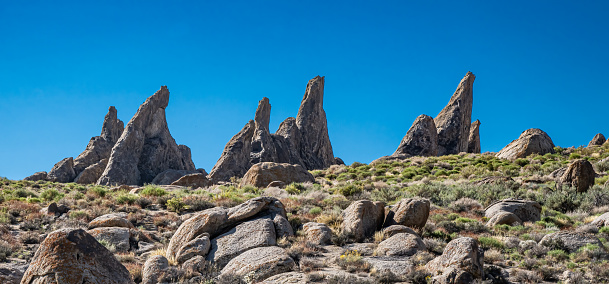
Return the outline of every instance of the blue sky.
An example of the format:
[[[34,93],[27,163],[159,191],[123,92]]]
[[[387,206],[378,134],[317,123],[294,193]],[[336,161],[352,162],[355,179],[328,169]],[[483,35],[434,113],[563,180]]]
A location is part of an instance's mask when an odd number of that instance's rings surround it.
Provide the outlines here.
[[[536,127],[545,130],[562,147],[585,145],[598,132],[609,134],[607,119],[609,64],[609,1],[388,1],[381,4],[363,1],[105,1],[101,4],[90,1],[4,1],[0,6],[0,175],[17,180],[37,171],[48,170],[62,158],[77,155],[84,150],[90,138],[100,134],[103,118],[109,106],[117,106],[119,118],[127,123],[142,102],[162,85],[167,85],[171,93],[167,116],[170,131],[177,142],[191,147],[195,165],[209,171],[218,159],[226,142],[253,116],[259,100],[266,95],[272,104],[271,132],[287,117],[296,115],[307,81],[317,75],[326,76],[325,103],[331,141],[336,155],[348,162],[368,162],[393,152],[416,117],[421,114],[436,116],[449,100],[461,78],[469,71],[475,73],[473,119],[481,119],[482,151],[498,151],[526,129]]]

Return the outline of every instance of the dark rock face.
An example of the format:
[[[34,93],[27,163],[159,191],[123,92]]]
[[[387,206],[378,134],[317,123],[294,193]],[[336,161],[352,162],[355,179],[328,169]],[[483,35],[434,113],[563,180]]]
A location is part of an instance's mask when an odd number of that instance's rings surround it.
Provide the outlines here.
[[[271,106],[267,97],[260,101],[253,121],[249,121],[240,132],[235,135],[226,145],[220,158],[209,174],[212,181],[228,181],[232,176],[240,177],[244,175],[252,165],[262,162],[269,162],[298,164],[308,170],[325,168],[340,161],[335,159],[328,134],[326,116],[323,107],[323,98],[324,78],[318,76],[309,81],[298,114],[296,118],[291,117],[282,122],[274,135],[270,133],[269,126]]]
[[[415,120],[393,155],[431,156],[436,156],[438,153],[438,136],[436,126],[432,117],[422,114]]]
[[[40,245],[23,277],[21,283],[133,283],[127,269],[114,258],[113,254],[82,229],[62,229],[50,233]]]
[[[560,182],[571,186],[576,187],[578,192],[586,192],[595,182],[595,178],[596,174],[592,165],[589,161],[582,159],[575,161],[571,163],[560,179]]]
[[[190,158],[190,149],[185,146],[178,146],[169,131],[164,112],[169,100],[169,92],[166,86],[162,86],[160,90],[146,100],[126,126],[121,136],[112,149],[108,164],[98,183],[104,185],[127,184],[142,184],[151,182],[159,173],[169,169],[195,171],[194,164]]]
[[[74,161],[74,169],[77,175],[78,175],[88,167],[110,157],[111,152],[114,145],[120,137],[124,128],[124,123],[117,118],[117,111],[115,107],[111,105],[104,119],[101,134],[100,136],[92,137],[86,148]],[[100,172],[94,182],[101,176]]]
[[[471,124],[469,137],[468,141],[468,145],[467,152],[470,153],[481,153],[480,139],[479,130],[480,124],[481,124],[479,120],[477,120]]]
[[[451,98],[447,106],[435,117],[434,121],[437,128],[438,138],[438,155],[458,154],[460,152],[466,152],[468,148],[468,140],[470,132],[471,117],[473,102],[473,85],[475,78],[474,73],[468,72],[459,84],[455,92]]]
[[[599,146],[603,145],[606,141],[606,139],[603,134],[599,133],[597,134],[596,134],[590,142],[589,141],[588,147],[595,146]]]
[[[541,155],[548,153],[554,153],[554,145],[549,135],[540,129],[533,128],[526,130],[520,135],[518,139],[513,141],[496,154],[496,157],[505,159],[514,160],[518,158],[523,158],[535,153]]]
[[[74,161],[72,157],[70,157],[62,160],[56,164],[54,166],[48,174],[47,179],[54,182],[58,182],[65,183],[72,182],[76,176],[74,169]]]
[[[37,172],[25,178],[24,179],[24,180],[33,181],[46,180],[48,175],[46,171],[40,171],[42,172]]]
[[[98,162],[89,166],[82,171],[74,180],[74,182],[82,184],[95,184],[99,178],[102,174],[108,163],[108,159],[104,158]]]

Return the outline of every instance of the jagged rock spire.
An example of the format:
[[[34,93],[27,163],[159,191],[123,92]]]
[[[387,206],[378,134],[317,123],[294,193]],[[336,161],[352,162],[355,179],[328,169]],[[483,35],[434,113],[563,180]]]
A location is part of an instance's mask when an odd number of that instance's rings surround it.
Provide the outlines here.
[[[422,114],[415,120],[393,155],[431,156],[436,156],[438,151],[438,137],[436,127],[432,117]]]
[[[479,120],[477,120],[471,124],[470,128],[470,132],[468,142],[468,148],[467,152],[470,153],[480,153],[481,151],[480,141],[479,128],[481,124]]]
[[[468,72],[459,84],[455,92],[451,98],[448,104],[436,117],[434,121],[438,130],[438,155],[456,154],[460,152],[467,152],[468,148],[468,141],[470,130],[471,117],[473,102],[473,85],[475,78],[474,73]]]

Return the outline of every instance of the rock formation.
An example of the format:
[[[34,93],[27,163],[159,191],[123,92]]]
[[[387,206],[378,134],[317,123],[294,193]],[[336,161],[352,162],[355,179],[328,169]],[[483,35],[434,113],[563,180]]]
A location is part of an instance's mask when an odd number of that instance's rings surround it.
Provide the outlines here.
[[[560,183],[568,185],[576,188],[578,192],[585,192],[595,183],[595,179],[596,173],[591,163],[584,159],[579,159],[571,163],[560,179]]]
[[[543,155],[547,153],[554,153],[554,144],[549,136],[543,131],[539,129],[533,128],[524,131],[519,137],[518,139],[513,141],[496,154],[496,157],[505,159],[514,160],[519,158],[523,158],[535,153],[536,154]]]
[[[438,153],[438,136],[436,126],[432,117],[422,114],[414,122],[402,140],[396,151],[395,151],[393,155],[431,156],[436,156]]]
[[[240,177],[244,175],[252,165],[262,162],[271,162],[297,164],[308,170],[326,168],[336,163],[341,159],[335,159],[328,134],[326,115],[323,106],[323,100],[324,78],[318,76],[309,81],[296,118],[290,117],[281,123],[276,133],[270,134],[269,127],[271,106],[267,97],[259,102],[255,115],[255,119],[250,121],[227,143],[221,156],[216,164],[210,172],[210,179],[214,181],[228,181],[232,176]]]
[[[443,251],[442,255],[427,263],[425,267],[432,275],[433,279],[433,283],[473,283],[475,279],[482,279],[484,276],[483,263],[484,265],[484,251],[479,248],[478,242],[474,239],[467,237],[462,237],[450,241]]]
[[[470,153],[481,153],[480,139],[479,132],[480,122],[481,121],[477,120],[471,124],[470,128],[470,132],[468,142],[467,152]]]
[[[409,227],[423,228],[425,225],[429,216],[430,208],[430,200],[419,198],[406,198],[401,200],[396,204],[393,207],[386,215],[384,225],[385,227],[393,225],[401,225]]]
[[[384,204],[381,202],[375,202],[367,200],[360,200],[352,203],[343,211],[343,222],[342,227],[344,232],[358,242],[361,242],[368,238],[372,237],[377,230],[381,229],[385,217],[384,208]]]
[[[160,90],[146,100],[140,107],[128,124],[112,150],[107,166],[97,184],[107,185],[122,184],[135,184],[139,185],[150,182],[160,173],[169,169],[194,171],[195,167],[190,157],[190,149],[183,145],[177,145],[170,133],[166,121],[165,112],[169,99],[169,92],[166,86],[162,86]]]
[[[252,166],[243,177],[241,182],[241,186],[250,185],[263,188],[268,186],[271,182],[280,181],[285,184],[289,184],[293,182],[301,183],[304,182],[314,182],[315,180],[312,174],[298,164],[293,165],[291,164],[284,163],[262,162],[264,163],[259,163]]]
[[[534,201],[514,199],[505,199],[493,203],[485,209],[485,218],[493,219],[495,215],[502,214],[502,212],[507,212],[513,214],[518,218],[514,220],[520,223],[527,222],[535,222],[541,220],[541,212],[542,208],[540,204]],[[505,216],[501,218],[508,218]]]
[[[455,92],[451,98],[447,106],[435,117],[434,121],[437,128],[438,138],[438,155],[458,154],[460,152],[467,152],[468,148],[468,140],[470,132],[471,117],[473,102],[473,85],[475,78],[474,73],[468,72],[459,84]]]
[[[74,162],[72,157],[69,157],[62,160],[56,164],[54,166],[48,174],[47,179],[54,182],[58,182],[65,183],[72,182],[76,176],[74,169]]]
[[[596,134],[590,142],[589,141],[588,147],[595,146],[599,146],[603,145],[606,141],[606,139],[603,134],[599,133],[597,134]]]

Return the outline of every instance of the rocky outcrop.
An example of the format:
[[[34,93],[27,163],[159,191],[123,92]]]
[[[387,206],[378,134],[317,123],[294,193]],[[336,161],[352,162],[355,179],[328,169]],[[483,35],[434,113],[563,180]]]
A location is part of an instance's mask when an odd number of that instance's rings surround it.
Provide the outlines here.
[[[296,164],[295,165],[284,163],[262,162],[252,166],[243,177],[240,186],[251,185],[262,188],[267,187],[271,182],[280,181],[285,184],[289,184],[294,182],[298,183],[307,182],[314,182],[315,180],[312,174],[310,173],[300,165]]]
[[[154,255],[147,259],[144,265],[142,272],[142,284],[156,284],[160,282],[158,280],[164,276],[165,271],[169,268],[169,264],[167,259],[161,255]]]
[[[598,238],[591,234],[579,232],[570,232],[562,231],[549,234],[544,236],[539,243],[541,245],[547,247],[551,249],[560,249],[565,251],[569,253],[573,253],[578,251],[582,247],[591,244],[597,245],[601,248],[605,248]]]
[[[177,145],[169,131],[165,115],[165,110],[169,101],[169,92],[166,86],[162,86],[160,90],[150,97],[141,105],[136,113],[126,126],[122,134],[112,149],[107,167],[98,181],[98,184],[106,185],[125,184],[135,184],[140,185],[151,182],[159,173],[169,169],[194,171],[195,167],[190,157],[190,149],[183,145]]]
[[[109,246],[113,247],[116,251],[120,251],[124,252],[130,250],[130,242],[129,244],[130,237],[130,233],[128,228],[120,227],[100,227],[86,231],[91,235],[98,241],[101,242],[106,242]]]
[[[491,227],[499,225],[508,225],[513,226],[518,225],[522,225],[522,221],[518,216],[513,213],[504,211],[499,211],[490,218],[486,224],[487,227]]]
[[[560,179],[560,183],[569,185],[576,188],[578,192],[586,192],[595,182],[595,178],[596,174],[594,169],[592,165],[589,161],[583,159],[579,159],[571,163]]]
[[[177,180],[170,184],[172,185],[190,187],[194,189],[199,188],[206,187],[211,185],[211,181],[207,178],[205,174],[201,173],[194,173],[196,174],[191,174],[183,176]]]
[[[468,140],[470,132],[471,117],[473,102],[473,85],[475,78],[474,73],[468,72],[459,84],[455,92],[451,98],[448,104],[434,119],[435,124],[437,128],[438,138],[438,155],[458,154],[460,152],[467,152],[468,148]]]
[[[281,123],[276,133],[270,134],[269,126],[271,106],[267,97],[259,102],[255,115],[255,120],[250,120],[226,145],[220,158],[209,174],[212,181],[227,181],[232,177],[242,177],[252,165],[262,162],[268,162],[297,164],[308,170],[326,168],[335,163],[339,163],[341,159],[335,159],[328,134],[326,115],[323,106],[323,100],[324,78],[317,76],[309,82],[298,113],[296,118],[290,117]]]
[[[87,167],[74,179],[74,182],[82,184],[95,184],[104,171],[108,163],[108,159],[104,158],[98,162]]]
[[[480,279],[484,276],[483,265],[483,260],[484,254],[483,250],[479,248],[478,242],[474,239],[467,237],[463,237],[450,241],[443,251],[442,255],[427,263],[425,267],[434,277],[434,283],[471,283],[475,279]]]
[[[543,155],[547,153],[554,153],[554,144],[549,136],[544,131],[534,128],[526,130],[520,135],[518,139],[513,141],[496,154],[496,157],[506,159],[513,160],[526,157],[532,154],[536,154]]]
[[[428,156],[436,156],[438,153],[438,136],[436,126],[432,117],[423,114],[416,119],[402,140],[396,151],[392,154],[394,155]]]
[[[480,139],[479,130],[480,124],[481,124],[479,120],[476,120],[476,121],[472,123],[470,127],[470,131],[468,141],[468,145],[467,152],[470,153],[481,153]]]
[[[485,209],[485,217],[491,219],[497,214],[504,212],[514,213],[520,221],[520,223],[525,222],[535,222],[540,220],[542,206],[540,204],[534,201],[523,200],[515,199],[503,199],[505,200],[498,201],[492,204]]]
[[[332,233],[331,229],[327,225],[322,223],[309,222],[303,225],[303,229],[305,236],[307,242],[318,245],[325,245],[331,243]]]
[[[192,174],[197,174],[199,173],[208,176],[204,169],[197,169],[196,171],[188,170],[181,170],[169,169],[160,173],[152,180],[151,184],[162,185],[170,185],[178,180],[183,177]]]
[[[381,229],[385,217],[384,210],[384,204],[381,202],[376,202],[365,200],[360,200],[354,202],[343,211],[343,223],[342,225],[343,231],[346,235],[352,237],[357,242],[361,242],[368,238],[372,237],[377,230]]]
[[[48,173],[45,171],[40,171],[42,172],[37,172],[29,176],[24,178],[24,180],[31,181],[47,180]]]
[[[49,283],[129,283],[133,283],[127,269],[114,258],[113,254],[95,240],[91,235],[80,229],[62,229],[50,233],[40,245],[22,279],[21,283]]]
[[[70,157],[62,160],[56,164],[54,166],[48,174],[48,181],[65,183],[72,182],[76,176],[74,169],[74,161],[72,157]]]
[[[606,139],[604,135],[600,133],[599,133],[597,134],[596,134],[590,142],[589,141],[588,147],[595,146],[602,146],[606,141]]]
[[[187,261],[189,257],[179,256],[186,246],[194,240],[203,236],[208,236],[211,241],[209,253],[202,253],[197,255],[205,256],[208,260],[216,262],[219,266],[223,266],[232,258],[249,249],[262,246],[272,246],[276,244],[276,238],[294,235],[287,219],[285,209],[277,199],[270,197],[257,197],[231,208],[217,207],[199,212],[181,224],[169,242],[166,254],[169,258],[179,257],[183,262]]]
[[[249,250],[234,258],[222,269],[221,274],[230,274],[247,278],[248,283],[257,283],[271,276],[290,271],[294,268],[295,264],[294,260],[289,256],[285,250],[279,247],[262,247]]]
[[[109,158],[113,147],[120,137],[124,128],[124,124],[121,120],[117,118],[117,111],[114,106],[110,106],[103,122],[101,134],[100,136],[92,137],[86,148],[74,161],[74,169],[76,174],[79,175],[87,168],[95,164],[97,164],[101,161]],[[97,173],[97,177],[89,179],[95,179],[94,184],[99,178],[104,169],[102,169],[102,172]],[[102,168],[105,168],[105,163]]]
[[[401,199],[397,204],[396,203],[386,216],[384,226],[399,225],[410,227],[420,228],[424,227],[429,216],[430,208],[430,203],[428,199],[414,198]]]

